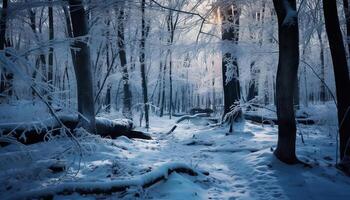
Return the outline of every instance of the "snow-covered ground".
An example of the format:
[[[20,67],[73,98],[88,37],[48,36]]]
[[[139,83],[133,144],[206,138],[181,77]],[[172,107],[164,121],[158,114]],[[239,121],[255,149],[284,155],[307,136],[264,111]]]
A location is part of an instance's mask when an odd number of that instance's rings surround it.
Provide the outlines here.
[[[81,136],[76,138],[80,145],[78,148],[75,140],[60,138],[50,141],[27,146],[19,145],[10,145],[0,149],[0,199],[11,199],[22,198],[30,194],[57,190],[61,187],[93,186],[127,182],[138,183],[152,173],[161,173],[165,166],[185,165],[199,171],[208,171],[210,175],[191,176],[180,173],[173,173],[168,176],[166,181],[162,181],[146,189],[135,186],[124,192],[114,193],[107,195],[86,195],[82,196],[77,193],[66,195],[56,195],[54,199],[201,199],[338,199],[350,199],[350,179],[334,168],[336,152],[336,126],[314,125],[310,126],[298,125],[299,132],[304,138],[303,144],[300,134],[297,139],[297,153],[300,159],[311,164],[312,168],[301,165],[287,166],[276,159],[272,152],[276,145],[277,135],[277,127],[263,126],[246,121],[235,124],[233,134],[227,134],[228,127],[209,127],[205,120],[192,120],[182,122],[171,135],[166,134],[178,118],[158,117],[152,117],[150,133],[154,140],[132,140],[125,137],[120,137],[116,140],[104,139],[86,134],[81,130]],[[48,168],[52,166],[67,166],[66,171],[56,173]]]

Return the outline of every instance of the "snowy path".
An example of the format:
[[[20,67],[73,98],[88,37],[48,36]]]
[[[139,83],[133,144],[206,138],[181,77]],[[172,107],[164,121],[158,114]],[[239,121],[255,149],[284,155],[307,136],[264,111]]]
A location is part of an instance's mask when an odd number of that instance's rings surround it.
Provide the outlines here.
[[[341,188],[350,186],[350,181],[331,166],[334,161],[325,160],[324,156],[333,157],[334,147],[330,138],[318,134],[305,136],[306,145],[298,144],[299,154],[301,158],[310,162],[315,166],[311,169],[300,166],[288,167],[276,160],[271,151],[271,147],[275,147],[277,129],[269,126],[264,127],[249,123],[236,125],[234,135],[227,135],[227,127],[221,128],[212,128],[201,125],[186,122],[179,126],[172,135],[167,137],[159,136],[156,140],[140,143],[137,150],[132,153],[142,158],[142,164],[146,166],[173,161],[186,163],[190,165],[210,172],[210,176],[205,180],[197,181],[202,188],[202,194],[198,196],[192,195],[193,199],[227,199],[345,199],[350,198],[350,190],[345,191]],[[146,193],[145,198],[164,199],[176,199],[177,195],[172,195],[171,191],[178,189],[170,184],[168,188],[164,189],[164,185],[157,186]],[[158,119],[153,123],[155,127],[149,131],[153,132],[165,132],[170,128],[168,120]],[[183,199],[182,195],[177,199]],[[161,187],[163,191],[156,188]],[[193,193],[198,191],[193,189]]]
[[[210,179],[211,183],[207,185],[207,199],[235,199],[239,197],[242,199],[266,199],[281,198],[282,194],[281,190],[275,182],[272,172],[268,172],[266,163],[256,163],[245,160],[245,157],[255,151],[260,150],[269,152],[269,141],[273,141],[271,136],[266,135],[263,141],[257,143],[249,141],[255,136],[251,132],[242,130],[232,135],[226,135],[227,128],[206,128],[198,129],[189,127],[196,127],[188,123],[188,125],[176,130],[172,138],[165,141],[161,141],[159,150],[145,155],[145,160],[154,161],[182,161],[210,172]],[[197,145],[185,145],[198,140]]]
[[[227,135],[227,127],[209,127],[199,119],[181,123],[171,135],[164,135],[174,123],[176,119],[152,118],[150,132],[155,140],[132,140],[122,137],[115,140],[103,139],[89,136],[81,137],[80,142],[86,151],[81,162],[77,158],[69,142],[59,140],[28,146],[23,149],[13,146],[0,148],[0,177],[1,181],[0,192],[4,197],[29,190],[35,190],[51,185],[60,185],[62,181],[79,183],[79,181],[102,182],[117,180],[127,180],[135,176],[143,174],[158,168],[164,164],[173,162],[186,164],[192,167],[210,172],[210,176],[192,177],[182,174],[173,173],[167,179],[147,189],[134,188],[124,193],[118,193],[105,197],[98,196],[102,199],[178,199],[242,199],[267,199],[349,199],[350,193],[350,180],[334,168],[335,145],[334,136],[328,135],[333,131],[328,128],[312,126],[303,128],[305,144],[301,143],[300,136],[297,140],[298,155],[303,160],[312,164],[312,169],[301,166],[287,166],[276,160],[272,153],[271,148],[275,148],[277,127],[256,125],[248,122],[235,125],[233,134]],[[61,157],[67,160],[72,172],[68,175],[52,174],[43,168],[56,156]],[[94,199],[94,196],[81,196],[75,194],[68,196],[56,196],[55,199]],[[71,173],[80,168],[77,174]],[[47,148],[53,145],[57,148]],[[140,194],[136,198],[135,193]]]

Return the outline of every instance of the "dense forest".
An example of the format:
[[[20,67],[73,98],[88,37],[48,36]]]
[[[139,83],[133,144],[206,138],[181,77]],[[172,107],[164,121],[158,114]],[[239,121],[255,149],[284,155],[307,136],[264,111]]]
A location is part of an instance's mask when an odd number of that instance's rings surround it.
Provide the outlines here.
[[[348,199],[350,182],[350,4],[347,0],[46,0],[1,0],[0,8],[0,199],[219,199]]]

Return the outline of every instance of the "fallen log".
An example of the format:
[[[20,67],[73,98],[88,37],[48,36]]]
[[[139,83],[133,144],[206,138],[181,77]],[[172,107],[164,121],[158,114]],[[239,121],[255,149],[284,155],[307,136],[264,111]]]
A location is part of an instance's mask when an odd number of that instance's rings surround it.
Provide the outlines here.
[[[187,114],[185,113],[173,113],[172,115],[175,117],[181,117]]]
[[[93,194],[104,194],[108,195],[117,192],[122,192],[128,189],[133,187],[146,189],[159,182],[167,179],[170,174],[174,172],[187,174],[191,176],[198,176],[199,174],[208,175],[210,174],[207,172],[200,172],[190,167],[185,164],[179,163],[168,163],[157,169],[146,174],[136,177],[125,180],[115,180],[103,182],[68,182],[57,185],[49,186],[45,188],[35,190],[31,190],[21,193],[15,193],[8,197],[4,197],[4,199],[52,199],[56,195],[67,195],[75,193],[78,193],[82,195]]]
[[[208,108],[203,109],[201,108],[192,108],[189,113],[192,115],[198,114],[200,113],[204,113],[209,115],[213,113],[214,111],[212,109]]]
[[[201,117],[207,117],[211,116],[207,113],[199,113],[197,114],[191,115],[187,115],[183,116],[176,121],[176,125],[177,124],[185,120],[188,120]]]
[[[32,144],[40,142],[47,140],[49,135],[54,136],[62,134],[62,128],[60,124],[54,118],[50,118],[45,120],[33,122],[25,123],[14,123],[0,124],[0,130],[2,133],[2,135],[13,137],[23,144]],[[96,124],[97,134],[103,137],[109,137],[113,139],[123,135],[129,138],[152,139],[149,135],[142,132],[133,130],[134,126],[132,121],[127,119],[115,120],[111,120],[104,118],[96,117]],[[70,115],[60,115],[59,118],[62,123],[72,132],[76,127],[78,123],[78,117]],[[8,142],[1,142],[0,145],[2,146],[8,144]]]
[[[199,114],[191,115],[185,115],[178,119],[175,123],[171,129],[171,130],[166,133],[167,135],[172,133],[177,127],[178,124],[185,120],[188,120],[196,118],[205,117],[209,117],[210,115],[206,113],[197,113]]]
[[[213,146],[214,144],[214,142],[212,141],[196,140],[192,140],[192,141],[185,143],[185,145],[190,146],[202,145],[205,146]]]
[[[246,113],[244,113],[244,118],[251,121],[262,124],[278,125],[278,121],[277,118],[270,117],[257,115]],[[296,122],[301,124],[308,125],[312,125],[316,123],[313,119],[307,118],[298,118],[297,116],[296,121]]]

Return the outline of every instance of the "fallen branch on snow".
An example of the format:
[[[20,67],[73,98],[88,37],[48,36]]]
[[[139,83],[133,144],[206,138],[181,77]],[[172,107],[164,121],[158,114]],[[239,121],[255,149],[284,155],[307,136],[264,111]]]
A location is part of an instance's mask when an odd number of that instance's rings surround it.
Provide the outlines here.
[[[275,125],[273,124],[278,124],[278,122],[277,118],[275,118],[264,116],[252,114],[246,113],[244,113],[244,117],[246,120],[250,120],[257,123],[264,124],[270,124]],[[298,118],[297,116],[296,121],[296,122],[302,124],[307,125],[311,125],[315,124],[315,121],[313,119],[305,118]]]
[[[91,194],[111,194],[117,192],[121,192],[133,187],[145,189],[161,181],[166,180],[170,174],[174,172],[187,174],[191,176],[196,176],[200,174],[209,175],[209,172],[200,172],[190,167],[185,164],[179,163],[168,163],[157,169],[146,174],[126,180],[116,180],[105,182],[71,182],[63,183],[59,185],[49,186],[45,188],[36,190],[32,190],[21,193],[17,193],[11,196],[7,197],[7,199],[46,199],[51,198],[55,195],[67,195],[75,193],[78,193],[82,195]]]
[[[178,124],[185,120],[188,120],[201,117],[207,117],[211,116],[207,113],[197,113],[199,114],[189,115],[185,115],[178,119],[175,123],[171,129],[171,130],[166,133],[168,135],[172,133],[177,127]]]
[[[247,152],[254,153],[263,149],[262,147],[261,149],[255,148],[216,148],[212,149],[205,149],[200,151],[202,151],[214,153],[232,153]]]

